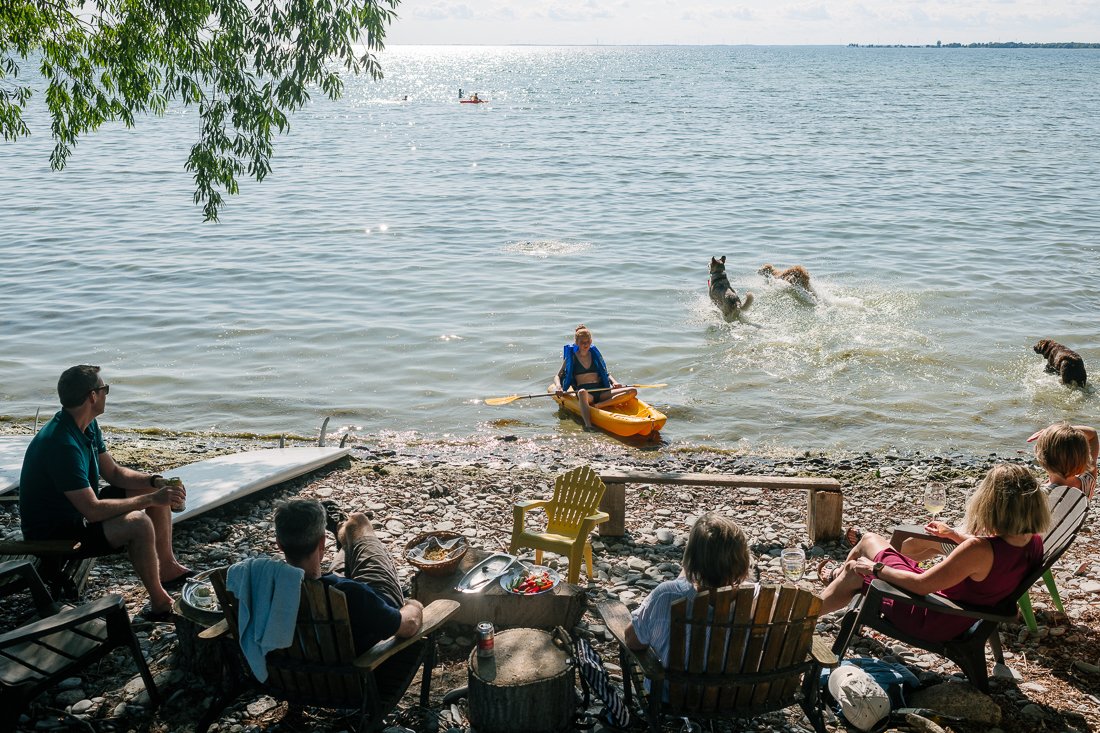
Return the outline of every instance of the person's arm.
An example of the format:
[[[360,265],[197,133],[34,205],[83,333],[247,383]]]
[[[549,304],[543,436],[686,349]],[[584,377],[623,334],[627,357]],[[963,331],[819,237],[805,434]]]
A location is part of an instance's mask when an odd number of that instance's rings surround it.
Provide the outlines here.
[[[400,610],[401,622],[399,627],[394,635],[399,638],[408,638],[414,636],[420,631],[423,621],[423,604],[416,600],[412,599],[407,599]]]
[[[559,394],[565,393],[562,384],[562,380],[564,377],[566,366],[565,360],[563,360],[554,380],[555,392]]]
[[[142,511],[154,505],[170,505],[180,491],[176,487],[166,486],[148,493],[122,499],[99,499],[90,486],[83,489],[65,492],[65,495],[77,510],[91,523],[99,522],[134,511]]]
[[[1100,438],[1095,427],[1080,425],[1078,426],[1073,426],[1085,434],[1088,441],[1091,456],[1090,471],[1095,478],[1097,474],[1097,459],[1100,452]]]
[[[639,640],[633,622],[627,628],[625,634],[627,647],[634,650],[643,650],[649,646]]]
[[[949,556],[924,573],[915,573],[885,565],[880,571],[878,577],[901,589],[922,595],[938,592],[956,585],[966,579],[978,575],[984,579],[992,568],[993,558],[993,551],[989,542],[981,538],[971,537],[958,546]],[[874,561],[870,558],[862,557],[850,562],[853,570],[863,576],[873,576]]]

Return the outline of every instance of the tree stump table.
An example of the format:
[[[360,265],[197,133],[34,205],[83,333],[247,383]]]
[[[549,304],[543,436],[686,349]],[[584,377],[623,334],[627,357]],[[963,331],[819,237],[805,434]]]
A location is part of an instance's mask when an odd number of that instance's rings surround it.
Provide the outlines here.
[[[490,583],[478,593],[462,593],[453,588],[471,568],[491,553],[472,546],[451,576],[433,576],[419,571],[413,578],[411,596],[426,605],[437,599],[455,600],[461,604],[459,611],[451,618],[450,623],[472,627],[481,621],[490,621],[498,629],[515,627],[552,629],[559,625],[571,630],[584,614],[586,597],[583,587],[562,581],[553,591],[530,596],[515,595],[504,591],[496,580]]]
[[[518,731],[549,733],[571,729],[574,707],[574,672],[567,652],[556,645],[551,634],[537,629],[510,629],[495,634],[493,657],[478,657],[476,648],[471,653],[468,664],[468,698],[470,722],[479,733],[511,733]]]

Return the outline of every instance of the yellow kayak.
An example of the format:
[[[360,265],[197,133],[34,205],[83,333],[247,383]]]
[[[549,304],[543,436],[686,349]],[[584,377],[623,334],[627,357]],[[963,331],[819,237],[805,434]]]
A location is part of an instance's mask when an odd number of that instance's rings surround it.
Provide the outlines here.
[[[606,409],[591,407],[590,412],[591,420],[595,426],[613,434],[621,436],[648,435],[661,429],[665,424],[668,417],[643,401],[635,397],[625,402],[611,406]],[[567,393],[562,397],[554,396],[554,400],[563,408],[580,417],[580,410],[577,399],[573,394]]]

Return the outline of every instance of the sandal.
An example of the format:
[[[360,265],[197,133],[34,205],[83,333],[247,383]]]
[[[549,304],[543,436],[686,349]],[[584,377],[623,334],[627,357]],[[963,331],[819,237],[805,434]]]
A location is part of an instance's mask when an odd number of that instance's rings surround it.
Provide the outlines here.
[[[847,528],[844,537],[844,543],[848,549],[851,549],[862,539],[864,532],[859,526],[854,525]]]
[[[818,578],[823,585],[828,586],[838,577],[843,568],[843,564],[839,563],[831,558],[826,558],[817,566],[817,572]]]
[[[170,608],[163,611],[154,611],[150,603],[146,603],[139,613],[134,617],[133,621],[137,622],[142,621],[149,623],[162,623],[174,621],[174,611]]]
[[[187,570],[175,578],[166,581],[162,581],[162,586],[166,591],[179,590],[191,579],[193,578],[198,574],[193,570]]]
[[[320,502],[324,509],[326,514],[326,529],[332,533],[336,539],[336,549],[341,551],[342,547],[339,537],[338,531],[340,526],[348,520],[348,515],[334,500],[325,500]]]

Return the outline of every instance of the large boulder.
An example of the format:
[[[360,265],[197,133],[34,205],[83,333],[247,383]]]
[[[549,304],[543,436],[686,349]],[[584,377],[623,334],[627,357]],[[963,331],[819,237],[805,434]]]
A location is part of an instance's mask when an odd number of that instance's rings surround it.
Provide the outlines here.
[[[929,709],[947,716],[961,718],[974,723],[989,725],[999,724],[1001,720],[1001,710],[991,697],[979,691],[967,682],[954,682],[950,681],[922,689],[909,696],[909,704],[913,707]]]

